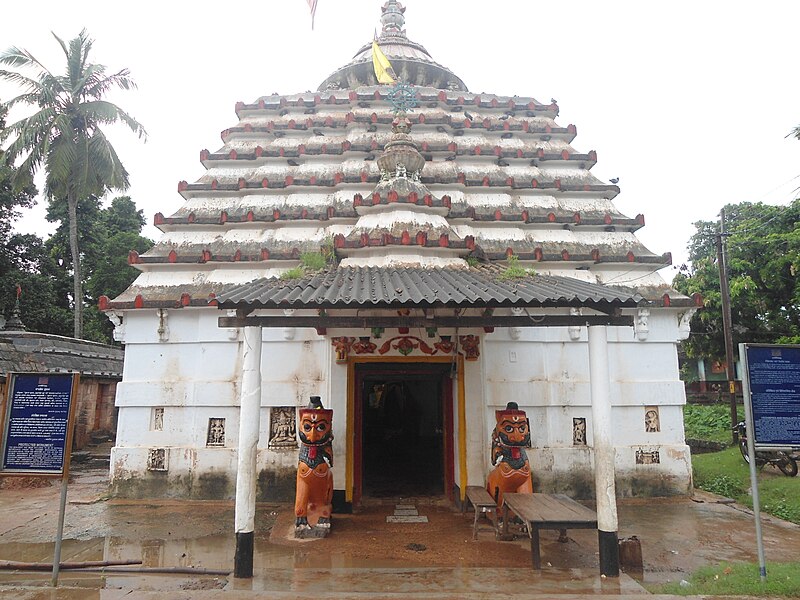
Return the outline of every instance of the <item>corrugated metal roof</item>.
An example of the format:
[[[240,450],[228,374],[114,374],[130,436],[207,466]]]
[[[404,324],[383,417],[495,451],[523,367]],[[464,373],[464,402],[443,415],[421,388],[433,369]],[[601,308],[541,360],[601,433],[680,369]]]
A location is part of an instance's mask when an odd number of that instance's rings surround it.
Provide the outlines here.
[[[542,306],[558,307],[581,306],[601,308],[635,306],[644,300],[641,296],[628,290],[590,283],[567,277],[533,274],[518,278],[502,278],[502,269],[481,267],[468,269],[393,267],[339,267],[291,280],[261,279],[227,290],[216,297],[221,308],[315,308],[444,306],[461,307]]]

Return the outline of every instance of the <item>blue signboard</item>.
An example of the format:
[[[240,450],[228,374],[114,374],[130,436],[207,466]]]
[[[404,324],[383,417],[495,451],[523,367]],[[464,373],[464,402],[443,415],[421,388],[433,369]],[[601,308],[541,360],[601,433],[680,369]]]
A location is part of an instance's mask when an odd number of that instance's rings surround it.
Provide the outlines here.
[[[77,375],[71,374],[12,374],[5,416],[2,455],[2,473],[15,473],[55,475],[63,473],[69,452],[73,392],[76,387]]]
[[[746,352],[747,376],[749,380],[750,399],[753,420],[754,442],[757,448],[767,446],[800,447],[800,346],[763,346],[746,344],[745,348]]]

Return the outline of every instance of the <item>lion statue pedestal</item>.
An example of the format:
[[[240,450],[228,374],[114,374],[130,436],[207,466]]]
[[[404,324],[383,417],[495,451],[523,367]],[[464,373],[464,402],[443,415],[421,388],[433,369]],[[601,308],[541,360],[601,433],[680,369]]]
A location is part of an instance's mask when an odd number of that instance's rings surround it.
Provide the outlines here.
[[[300,449],[296,483],[295,522],[295,538],[303,539],[325,537],[330,533],[332,508],[333,476],[331,469],[333,465],[332,440],[332,409],[323,409],[319,396],[312,396],[308,407],[300,410],[300,420],[298,431],[301,444]]]

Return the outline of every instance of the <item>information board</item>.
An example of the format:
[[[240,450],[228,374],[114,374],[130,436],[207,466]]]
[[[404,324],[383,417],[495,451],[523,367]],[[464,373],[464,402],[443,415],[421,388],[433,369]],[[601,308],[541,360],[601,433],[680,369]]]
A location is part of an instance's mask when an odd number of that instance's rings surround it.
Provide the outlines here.
[[[800,346],[770,345],[758,345],[744,344],[746,356],[746,376],[749,381],[749,389],[754,435],[754,442],[756,449],[766,449],[778,447],[800,447]]]
[[[35,373],[31,374],[10,374],[9,391],[5,407],[2,450],[2,463],[0,471],[4,474],[62,475],[67,467],[72,434],[73,397],[77,389],[78,374],[57,374]]]

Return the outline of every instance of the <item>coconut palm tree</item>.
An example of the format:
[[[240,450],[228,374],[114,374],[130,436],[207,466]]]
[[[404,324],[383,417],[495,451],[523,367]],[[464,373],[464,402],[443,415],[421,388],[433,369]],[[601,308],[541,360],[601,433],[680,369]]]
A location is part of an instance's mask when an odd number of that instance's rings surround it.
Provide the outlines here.
[[[66,43],[53,34],[63,51],[66,61],[66,70],[59,76],[50,71],[27,50],[13,47],[0,54],[0,66],[9,66],[15,70],[0,70],[0,78],[18,86],[23,92],[2,105],[8,109],[23,105],[35,109],[33,114],[9,125],[0,132],[0,144],[10,141],[4,157],[7,164],[17,166],[12,185],[19,190],[32,184],[35,173],[42,169],[45,173],[45,194],[50,201],[66,201],[68,206],[69,236],[74,282],[74,337],[82,337],[83,292],[77,221],[77,210],[79,202],[92,196],[101,196],[110,190],[125,190],[129,185],[128,174],[113,147],[102,131],[100,126],[123,123],[142,139],[146,139],[146,133],[142,125],[116,105],[103,99],[109,90],[116,88],[128,90],[136,87],[126,68],[110,75],[106,73],[106,67],[88,61],[93,42],[84,29],[76,38]]]

